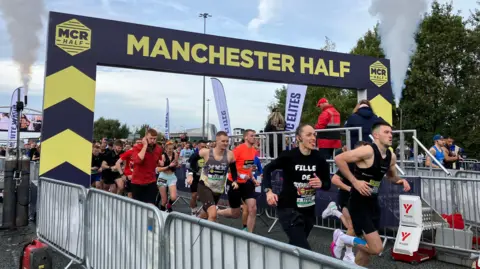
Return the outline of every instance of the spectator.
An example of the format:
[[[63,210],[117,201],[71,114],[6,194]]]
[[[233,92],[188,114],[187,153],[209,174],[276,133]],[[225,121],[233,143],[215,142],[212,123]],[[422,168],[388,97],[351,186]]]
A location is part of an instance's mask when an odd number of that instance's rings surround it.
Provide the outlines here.
[[[368,100],[361,100],[356,106],[354,110],[353,109],[353,114],[349,116],[346,122],[344,127],[362,127],[362,141],[371,143],[372,141],[369,136],[371,134],[372,128],[374,122],[378,121],[379,117],[375,115]],[[351,145],[356,145],[359,140],[359,135],[357,131],[350,131]]]
[[[318,101],[317,105],[322,111],[319,116],[316,124],[314,129],[325,129],[340,128],[340,113],[330,104],[326,98],[322,98]],[[334,150],[342,147],[340,138],[341,138],[340,131],[332,131],[328,132],[317,132],[317,145],[322,156],[326,159],[333,159]]]
[[[281,132],[285,131],[285,121],[284,117],[280,112],[278,108],[273,108],[271,113],[268,118],[267,123],[265,127],[264,132]],[[270,133],[269,138],[269,157],[273,158],[277,158],[283,150],[282,145],[283,144],[282,139],[282,134],[277,134],[277,143],[278,144],[274,145],[274,135]],[[274,147],[277,147],[277,154],[279,155],[274,156]]]

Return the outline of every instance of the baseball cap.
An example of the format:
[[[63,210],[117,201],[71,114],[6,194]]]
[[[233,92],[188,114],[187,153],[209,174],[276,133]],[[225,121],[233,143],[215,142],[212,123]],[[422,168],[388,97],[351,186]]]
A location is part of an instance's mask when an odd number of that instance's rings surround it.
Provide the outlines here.
[[[317,107],[321,105],[321,104],[328,103],[328,100],[326,98],[323,98],[319,99],[319,100],[317,104]]]
[[[435,141],[443,139],[443,137],[439,134],[438,134],[433,137],[433,141]]]

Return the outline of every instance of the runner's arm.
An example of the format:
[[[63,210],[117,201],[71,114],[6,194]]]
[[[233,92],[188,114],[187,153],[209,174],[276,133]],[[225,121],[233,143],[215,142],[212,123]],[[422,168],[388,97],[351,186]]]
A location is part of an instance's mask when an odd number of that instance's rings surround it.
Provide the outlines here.
[[[109,167],[107,162],[106,161],[102,161],[102,163],[101,168],[104,169],[108,169],[111,167]]]
[[[425,165],[427,167],[431,166],[433,168],[439,168],[439,166],[437,166],[431,158],[430,155],[427,154],[426,156]],[[434,149],[432,148],[429,150],[432,155],[435,156],[436,153]]]
[[[332,183],[341,189],[345,191],[349,192],[351,191],[351,187],[342,182],[340,175],[334,174],[332,178]]]
[[[229,151],[228,154],[228,158],[230,163],[229,164],[230,174],[231,172],[233,182],[236,182],[238,177],[238,174],[236,164],[236,160],[233,152]]]
[[[136,145],[133,149],[132,157],[133,155],[133,160],[134,164],[140,164],[143,162],[147,148],[147,145],[143,145],[143,146],[140,151]]]
[[[388,172],[387,170],[386,178],[391,182],[395,184],[402,185],[404,179],[400,178],[397,173],[396,164],[396,155],[394,154],[392,154],[391,162]]]
[[[169,166],[166,166],[162,167],[157,167],[157,172],[163,172],[169,169]],[[166,160],[164,155],[162,155],[162,162],[165,163],[165,159]]]
[[[335,162],[343,176],[348,180],[354,185],[357,180],[350,170],[348,164],[349,163],[354,163],[359,162],[363,160],[366,160],[372,157],[374,153],[373,148],[369,146],[361,147],[339,154],[335,158]]]
[[[319,158],[317,162],[316,170],[316,174],[320,179],[322,183],[321,189],[324,190],[328,190],[331,188],[330,169],[329,165],[325,159],[323,158]]]
[[[119,173],[120,171],[122,176],[124,173],[121,167],[121,164],[125,161],[121,158],[119,158],[116,163],[115,166],[116,169]]]

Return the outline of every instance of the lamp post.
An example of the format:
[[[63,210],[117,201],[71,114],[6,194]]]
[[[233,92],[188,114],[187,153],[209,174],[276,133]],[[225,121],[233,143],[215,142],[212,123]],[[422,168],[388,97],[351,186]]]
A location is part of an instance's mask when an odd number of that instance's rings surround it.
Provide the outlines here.
[[[207,130],[206,133],[207,139],[208,141],[209,135],[209,105],[210,99],[205,100],[207,101],[207,121],[206,126]]]
[[[205,105],[206,101],[205,94],[205,76],[203,76],[203,100],[203,106],[202,125],[202,138],[205,139]],[[199,17],[203,18],[204,22],[204,34],[206,34],[206,24],[207,18],[211,17],[213,16],[207,13],[201,13],[200,12]]]

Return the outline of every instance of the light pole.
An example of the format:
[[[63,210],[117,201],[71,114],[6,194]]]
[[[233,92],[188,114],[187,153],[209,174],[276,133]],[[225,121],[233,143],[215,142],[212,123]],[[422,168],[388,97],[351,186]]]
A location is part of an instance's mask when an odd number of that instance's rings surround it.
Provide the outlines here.
[[[205,139],[205,99],[205,76],[203,76],[203,106],[202,125],[202,139],[206,140]],[[206,34],[206,21],[208,17],[212,17],[213,16],[207,13],[201,13],[200,12],[199,17],[202,17],[204,20],[204,34]]]
[[[206,125],[207,129],[206,134],[207,135],[207,139],[208,141],[209,121],[209,105],[210,99],[205,100],[207,101],[207,125],[206,123],[207,127]]]

